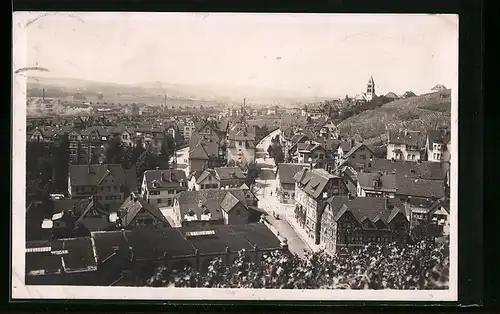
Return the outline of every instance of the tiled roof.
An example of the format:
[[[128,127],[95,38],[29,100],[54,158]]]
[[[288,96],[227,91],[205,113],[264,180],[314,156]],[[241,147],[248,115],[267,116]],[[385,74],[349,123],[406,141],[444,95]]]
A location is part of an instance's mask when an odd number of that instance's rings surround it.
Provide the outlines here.
[[[415,197],[430,198],[441,198],[445,196],[444,181],[438,180],[431,180],[415,178],[401,177],[397,177],[397,194],[402,195]]]
[[[385,95],[386,98],[396,99],[400,98],[393,92],[390,92]]]
[[[417,131],[389,131],[388,134],[388,143],[391,144],[402,144],[419,147],[422,147],[423,145],[422,133]]]
[[[102,181],[109,173],[116,179],[116,184],[121,185],[125,185],[125,174],[121,165],[117,164],[95,164],[91,165],[69,165],[69,175],[71,179],[71,186],[96,186],[102,183]]]
[[[445,176],[445,172],[441,163],[425,161],[418,162],[412,161],[405,161],[382,159],[374,158],[365,170],[372,172],[385,171],[388,173],[394,173],[397,177],[404,176],[415,178],[422,177],[420,178],[429,179],[444,180]]]
[[[241,189],[225,189],[223,190],[211,190],[189,191],[184,191],[179,194],[178,199],[179,206],[181,217],[183,217],[191,210],[200,218],[202,213],[205,209],[210,211],[212,219],[218,219],[222,218],[222,214],[220,208],[222,202],[227,193],[231,193],[235,197],[244,204],[246,203],[245,191]]]
[[[187,179],[185,171],[181,170],[173,169],[161,169],[157,170],[145,170],[144,175],[148,189],[158,189],[179,188],[181,185],[183,183],[187,185]]]
[[[295,184],[295,182],[294,178],[295,174],[302,170],[303,168],[308,166],[307,164],[285,163],[279,163],[277,167],[277,172],[279,176],[280,183],[283,184]]]
[[[361,172],[362,173],[357,173],[357,178],[360,185],[362,189],[369,190],[375,190],[392,192],[396,192],[397,187],[396,182],[396,176],[392,174],[365,173]],[[378,186],[374,186],[374,182],[377,182]]]
[[[88,237],[79,237],[81,238],[59,239],[44,241],[26,242],[26,267],[27,275],[42,275],[59,274],[63,271],[67,273],[93,271],[97,270],[97,263],[93,252],[91,239]]]
[[[170,226],[167,219],[163,215],[159,209],[153,205],[149,204],[143,199],[133,193],[131,193],[129,197],[127,197],[119,209],[121,217],[122,222],[122,226],[126,228],[130,225],[139,212],[143,211],[150,214],[154,218],[162,222],[168,226]]]
[[[445,131],[433,130],[429,130],[427,134],[427,136],[429,140],[430,145],[434,144],[433,143],[446,145],[450,140],[451,138],[449,133],[448,135]]]
[[[303,185],[302,190],[308,194],[315,199],[317,199],[325,189],[326,186],[331,179],[339,178],[338,176],[334,176],[323,169],[315,169],[311,170],[307,168],[303,168],[302,170],[295,174],[294,179],[297,182]]]
[[[214,170],[212,169],[205,169],[196,180],[196,183],[199,184],[204,181],[207,177],[211,176],[215,178],[216,176],[216,174]]]
[[[373,154],[373,153],[370,148],[366,145],[362,143],[355,143],[357,144],[353,147],[351,149],[348,153],[343,156],[343,158],[347,159],[348,158],[362,147],[364,147]]]
[[[404,205],[399,199],[393,198],[363,197],[354,197],[350,198],[347,196],[335,196],[327,200],[327,209],[331,208],[335,220],[340,219],[344,213],[348,211],[352,213],[358,222],[361,223],[364,219],[368,219],[375,224],[378,220],[382,220],[384,223],[388,223],[400,212],[405,214]]]
[[[226,194],[222,201],[220,205],[221,209],[228,213],[239,203],[241,203],[239,199],[235,197],[232,193],[226,193]]]
[[[214,170],[217,176],[220,180],[239,179],[245,179],[246,177],[242,172],[240,168],[238,167],[217,167],[219,168],[214,168]]]

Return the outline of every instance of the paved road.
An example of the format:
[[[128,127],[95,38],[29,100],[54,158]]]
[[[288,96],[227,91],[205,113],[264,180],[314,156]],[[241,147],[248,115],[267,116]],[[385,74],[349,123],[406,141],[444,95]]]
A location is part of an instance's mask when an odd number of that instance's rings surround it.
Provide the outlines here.
[[[189,147],[186,147],[182,149],[177,151],[176,150],[177,164],[177,168],[185,170],[187,176],[188,174],[189,176]],[[173,156],[170,160],[171,163],[173,160]]]
[[[276,167],[273,159],[268,157],[267,149],[271,143],[272,138],[279,134],[279,129],[272,132],[258,143],[257,148],[262,157],[256,159],[257,163],[262,167],[260,178],[256,180],[256,194],[259,199],[259,207],[263,208],[268,214],[266,218],[269,222],[282,236],[287,238],[290,251],[300,256],[304,256],[304,250],[310,251],[308,244],[298,235],[290,224],[284,218],[291,213],[293,214],[293,206],[285,205],[280,203],[276,195],[277,182],[275,176]],[[283,218],[278,219],[274,219],[273,213]],[[266,158],[263,157],[265,153]]]

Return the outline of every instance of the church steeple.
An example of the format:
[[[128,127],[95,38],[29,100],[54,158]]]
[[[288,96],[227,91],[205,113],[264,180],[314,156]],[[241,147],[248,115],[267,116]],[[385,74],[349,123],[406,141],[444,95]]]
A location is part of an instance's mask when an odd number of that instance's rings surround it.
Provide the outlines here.
[[[369,80],[367,84],[367,88],[366,95],[369,101],[371,101],[374,97],[376,95],[375,92],[375,83],[372,75],[371,75]]]

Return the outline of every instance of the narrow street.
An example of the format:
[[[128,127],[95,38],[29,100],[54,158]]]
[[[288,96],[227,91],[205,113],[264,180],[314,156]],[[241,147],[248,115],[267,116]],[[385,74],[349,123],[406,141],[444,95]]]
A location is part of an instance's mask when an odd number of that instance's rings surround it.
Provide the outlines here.
[[[256,161],[261,168],[260,178],[256,180],[256,194],[259,199],[259,207],[264,209],[268,214],[266,218],[273,227],[278,231],[280,235],[287,238],[290,251],[302,257],[304,256],[305,251],[311,250],[308,244],[301,237],[289,223],[286,218],[291,215],[293,216],[293,205],[289,205],[281,204],[276,194],[277,186],[277,181],[275,178],[276,170],[276,166],[273,159],[268,157],[267,149],[271,143],[272,138],[279,134],[279,129],[268,135],[257,144],[257,156]]]

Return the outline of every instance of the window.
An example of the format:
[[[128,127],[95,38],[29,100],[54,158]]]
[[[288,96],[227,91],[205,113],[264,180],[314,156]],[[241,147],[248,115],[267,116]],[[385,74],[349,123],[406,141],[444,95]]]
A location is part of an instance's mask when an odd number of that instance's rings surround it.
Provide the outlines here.
[[[172,200],[171,199],[167,199],[167,206],[171,206],[172,204]]]
[[[356,154],[354,152],[352,155],[353,160],[354,159],[356,158]]]
[[[362,155],[360,155],[360,156],[362,160],[366,160],[366,155],[364,154]]]
[[[176,192],[173,190],[168,190],[168,194],[173,194]]]
[[[161,199],[157,199],[157,202],[158,204],[161,203]]]
[[[235,215],[240,215],[240,209],[236,209],[235,213],[237,214]]]
[[[238,141],[238,145],[241,146],[242,145],[242,141]]]

